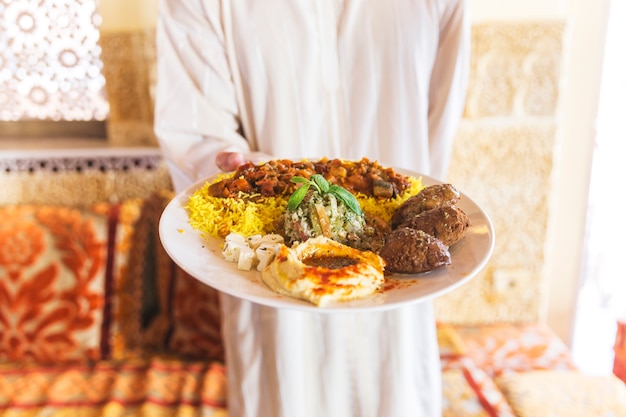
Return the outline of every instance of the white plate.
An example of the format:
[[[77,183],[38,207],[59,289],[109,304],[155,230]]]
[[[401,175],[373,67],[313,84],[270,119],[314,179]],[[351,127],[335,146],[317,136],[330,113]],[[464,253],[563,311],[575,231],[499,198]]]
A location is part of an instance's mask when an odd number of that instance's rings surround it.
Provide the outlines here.
[[[225,261],[221,253],[222,240],[217,238],[204,239],[200,232],[190,226],[185,207],[191,195],[206,183],[206,179],[193,185],[178,195],[168,204],[161,217],[159,227],[161,241],[170,257],[185,271],[200,281],[225,293],[267,306],[324,312],[390,309],[402,305],[419,302],[443,295],[469,281],[486,265],[493,251],[495,240],[493,226],[487,214],[470,198],[462,193],[458,206],[464,210],[471,220],[471,224],[462,240],[450,248],[452,264],[426,273],[414,275],[391,275],[386,278],[385,289],[379,294],[359,300],[340,303],[322,308],[305,301],[277,294],[272,291],[264,284],[258,271],[238,271],[236,263]],[[430,177],[405,170],[397,171],[417,178],[422,177],[423,185],[431,185],[441,183]]]

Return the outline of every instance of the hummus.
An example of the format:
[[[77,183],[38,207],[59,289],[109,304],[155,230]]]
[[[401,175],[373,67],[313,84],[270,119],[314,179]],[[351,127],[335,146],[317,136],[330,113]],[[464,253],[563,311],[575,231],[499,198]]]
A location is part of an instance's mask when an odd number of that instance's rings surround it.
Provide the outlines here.
[[[382,286],[384,282],[384,268],[385,264],[382,258],[370,251],[361,251],[350,247],[323,236],[319,236],[305,241],[290,248],[285,245],[281,245],[275,258],[261,273],[262,279],[269,288],[280,294],[305,300],[320,306],[367,297],[377,292]]]

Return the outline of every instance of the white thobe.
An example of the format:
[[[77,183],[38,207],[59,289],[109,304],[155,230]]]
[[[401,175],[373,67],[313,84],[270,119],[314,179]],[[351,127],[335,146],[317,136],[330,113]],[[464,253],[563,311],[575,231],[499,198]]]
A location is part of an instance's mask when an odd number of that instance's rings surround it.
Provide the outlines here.
[[[405,168],[443,179],[448,166],[452,143],[464,104],[469,54],[469,25],[463,0],[161,0],[157,30],[158,54],[155,129],[177,191],[218,172],[214,158],[219,151],[238,151],[250,156],[255,153],[293,159],[322,157],[378,160],[382,165]],[[441,412],[440,368],[432,301],[426,301],[379,312],[320,313],[271,308],[222,294],[223,333],[228,374],[229,417],[357,417],[439,416]]]

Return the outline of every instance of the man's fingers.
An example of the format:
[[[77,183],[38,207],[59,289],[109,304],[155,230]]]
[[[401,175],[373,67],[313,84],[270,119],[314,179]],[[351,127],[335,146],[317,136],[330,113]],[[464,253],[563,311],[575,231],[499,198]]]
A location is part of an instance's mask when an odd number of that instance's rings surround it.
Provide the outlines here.
[[[242,154],[238,152],[221,152],[216,155],[216,164],[222,171],[226,172],[235,170],[241,165],[245,162]]]

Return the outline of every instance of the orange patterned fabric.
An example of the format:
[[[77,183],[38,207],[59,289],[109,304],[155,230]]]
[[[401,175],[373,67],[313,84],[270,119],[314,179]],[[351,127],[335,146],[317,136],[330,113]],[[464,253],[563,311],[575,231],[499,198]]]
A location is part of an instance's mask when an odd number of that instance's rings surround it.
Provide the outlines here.
[[[50,416],[179,416],[183,415],[226,416],[225,367],[219,363],[197,362],[184,362],[155,356],[151,360],[130,360],[123,362],[103,361],[93,365],[57,366],[46,367],[31,365],[16,366],[6,364],[0,365],[0,415],[23,416],[43,415]]]
[[[153,250],[154,242],[159,240],[154,234],[154,225],[159,223],[160,211],[151,204],[149,199],[130,199],[120,203],[114,245],[114,257],[110,258],[113,275],[110,315],[111,319],[109,335],[111,352],[110,359],[122,359],[130,357],[142,357],[151,350],[145,339],[147,324],[153,319],[160,307],[150,296],[155,290],[152,277],[155,273],[155,255]]]
[[[8,206],[0,208],[0,215],[4,220],[0,227],[0,361],[26,360],[42,363],[139,357],[146,353],[143,323],[151,317],[145,310],[145,287],[155,284],[145,282],[145,276],[152,274],[155,256],[152,247],[159,238],[153,236],[152,224],[157,224],[161,212],[147,204],[144,199],[130,199],[119,204],[100,203],[90,207],[75,209],[51,206]]]
[[[36,361],[43,363],[101,359],[103,355],[102,329],[105,322],[104,311],[106,299],[106,264],[110,217],[67,208],[24,206],[0,207],[0,326],[0,361]]]
[[[187,274],[182,269],[175,267],[175,281],[173,291],[173,305],[171,334],[168,341],[169,351],[195,358],[209,358],[220,361],[224,361],[224,353],[221,335],[220,307],[218,291],[204,284]]]
[[[463,351],[470,357],[479,368],[483,369],[491,376],[498,376],[505,373],[514,372],[522,372],[545,369],[558,370],[576,370],[568,347],[546,326],[541,324],[493,324],[491,325],[465,326],[441,325],[450,328],[455,332]]]
[[[539,370],[564,371],[568,374],[575,375],[576,371],[568,349],[547,326],[540,324],[500,324],[469,326],[438,323],[438,338],[441,358],[444,401],[443,406],[443,416],[504,417],[518,416],[518,411],[511,406],[510,397],[512,391],[510,385],[506,385],[506,391],[496,383],[494,378],[504,381],[501,377],[510,375],[514,377]]]
[[[173,262],[157,237],[153,243],[153,250],[156,255],[156,263],[152,281],[144,286],[144,291],[155,294],[159,308],[157,313],[152,317],[145,330],[145,343],[156,349],[195,359],[224,361],[224,354],[222,342],[219,297],[218,291],[202,283],[188,274]],[[158,218],[173,196],[172,193],[164,192],[155,195],[148,201],[144,211],[153,210],[156,220],[150,222],[153,235],[158,237]]]
[[[491,378],[482,370],[476,367],[474,363],[468,358],[460,358],[452,362],[447,362],[442,371],[442,382],[443,396],[442,413],[443,417],[515,417],[513,411],[504,396]]]
[[[622,321],[617,321],[617,331],[616,338],[614,346],[614,364],[613,371],[616,376],[626,383],[626,322]]]

